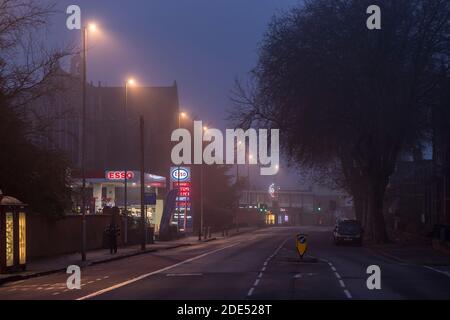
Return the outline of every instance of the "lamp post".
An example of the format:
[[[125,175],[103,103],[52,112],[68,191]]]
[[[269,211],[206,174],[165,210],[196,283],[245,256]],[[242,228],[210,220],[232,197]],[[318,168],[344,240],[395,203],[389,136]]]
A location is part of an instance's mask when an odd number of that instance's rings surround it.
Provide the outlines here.
[[[250,190],[251,186],[250,181],[250,162],[253,158],[253,155],[251,154],[249,154],[248,159],[247,175],[247,179],[248,199],[249,207],[250,205],[251,199]]]
[[[127,144],[127,120],[128,98],[128,87],[134,85],[135,83],[134,79],[128,79],[125,83],[125,100],[124,109],[123,130],[124,128],[123,139],[124,140],[123,149],[125,162],[126,160],[126,152],[125,152]],[[127,244],[128,236],[128,218],[127,183],[127,169],[128,167],[125,163],[124,178],[124,210],[125,216],[124,239],[124,243]]]
[[[236,206],[235,221],[236,227],[236,231],[239,232],[238,215],[239,207],[239,203],[240,201],[238,196]],[[236,186],[238,189],[239,185],[239,164],[237,160],[236,167]],[[239,140],[237,150],[241,149],[242,141]],[[238,159],[238,158],[236,155],[236,159]]]
[[[177,224],[179,230],[180,228],[181,210],[179,206],[180,202],[180,195],[181,191],[180,184],[180,165],[178,165],[177,184],[178,192],[177,199],[176,203],[177,203],[178,215]],[[178,129],[182,128],[181,127],[181,119],[187,118],[187,114],[184,112],[180,112],[178,115]],[[184,232],[186,232],[186,223],[187,215],[186,210],[187,212],[186,200],[185,203],[183,223]]]
[[[85,166],[86,154],[86,115],[87,93],[87,43],[88,29],[95,32],[97,28],[95,24],[91,24],[87,27],[82,27],[82,45],[83,49],[82,68],[82,103],[81,126],[81,163],[82,185],[81,198],[82,196],[82,236],[81,257],[83,262],[86,261],[87,237],[86,214],[86,170]]]
[[[203,240],[202,239],[203,222],[204,212],[204,188],[203,169],[203,160],[202,163],[200,165],[200,225],[198,237],[199,241]],[[208,129],[207,125],[203,127],[203,132],[206,132]],[[202,140],[203,142],[203,138],[202,136]]]
[[[140,187],[141,195],[141,229],[142,233],[141,244],[141,251],[145,250],[146,246],[146,222],[145,205],[144,201],[145,195],[145,170],[144,147],[144,118],[142,114],[140,117],[140,162],[141,166],[140,167],[141,173],[140,177],[141,189]]]

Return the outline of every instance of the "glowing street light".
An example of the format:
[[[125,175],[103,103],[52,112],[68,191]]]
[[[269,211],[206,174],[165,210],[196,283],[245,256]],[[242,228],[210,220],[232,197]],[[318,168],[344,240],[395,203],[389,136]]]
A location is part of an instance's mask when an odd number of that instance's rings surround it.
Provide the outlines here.
[[[91,23],[88,25],[89,31],[96,32],[97,30],[97,25],[95,23]]]
[[[86,147],[86,115],[87,93],[87,51],[88,31],[96,32],[97,28],[96,24],[91,23],[84,27],[83,26],[82,33],[83,60],[82,63],[82,103],[81,126],[81,162],[82,184],[82,196],[81,194],[82,202],[82,247],[81,251],[82,261],[86,261],[87,232],[86,227],[86,180],[85,169]]]
[[[124,106],[123,129],[123,137],[124,141],[123,148],[125,149],[127,145],[127,127],[126,129],[127,121],[128,98],[128,88],[131,86],[135,86],[136,82],[133,78],[128,78],[125,82],[125,102]],[[124,238],[124,243],[127,244],[128,242],[128,206],[127,187],[128,183],[127,182],[127,167],[125,164],[124,187],[124,211],[125,215]],[[123,154],[127,154],[124,149]]]

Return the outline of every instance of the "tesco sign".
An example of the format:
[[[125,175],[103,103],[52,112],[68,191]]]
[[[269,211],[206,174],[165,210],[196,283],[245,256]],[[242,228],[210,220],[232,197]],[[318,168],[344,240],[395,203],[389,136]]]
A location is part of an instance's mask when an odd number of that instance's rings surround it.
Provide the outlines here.
[[[186,181],[190,179],[190,177],[189,170],[185,168],[173,168],[171,172],[171,176],[172,180],[177,181]]]
[[[109,171],[107,172],[106,173],[106,178],[109,180],[124,180],[125,178],[125,171]],[[127,171],[127,179],[130,180],[134,178],[134,172],[130,171]]]

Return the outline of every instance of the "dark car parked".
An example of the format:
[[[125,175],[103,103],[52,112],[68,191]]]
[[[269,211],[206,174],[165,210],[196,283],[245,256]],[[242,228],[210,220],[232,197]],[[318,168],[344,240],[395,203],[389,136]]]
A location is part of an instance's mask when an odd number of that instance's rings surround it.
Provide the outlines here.
[[[353,243],[357,245],[362,245],[363,230],[360,224],[357,220],[339,220],[336,224],[333,234],[334,243],[337,245],[345,243]]]

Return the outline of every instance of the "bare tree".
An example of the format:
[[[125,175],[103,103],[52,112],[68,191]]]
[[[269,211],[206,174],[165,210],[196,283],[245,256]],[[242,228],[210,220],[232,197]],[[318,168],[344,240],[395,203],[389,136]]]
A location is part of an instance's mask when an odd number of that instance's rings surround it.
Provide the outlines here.
[[[4,192],[17,196],[31,206],[31,210],[49,216],[59,216],[71,209],[70,184],[68,172],[69,162],[66,156],[56,150],[50,150],[32,142],[29,135],[45,135],[53,129],[54,121],[63,115],[59,111],[45,115],[40,112],[40,99],[49,99],[57,93],[67,89],[62,78],[67,76],[60,68],[60,60],[74,52],[71,48],[57,49],[50,49],[44,36],[51,17],[56,12],[54,3],[32,0],[0,0],[0,131],[1,135],[0,146],[3,155],[0,159],[0,187]]]
[[[385,191],[401,150],[426,139],[429,129],[428,116],[432,91],[448,73],[450,42],[450,2],[443,0],[381,0],[376,2],[382,8],[382,30],[371,31],[366,28],[366,9],[374,1],[358,0],[305,0],[299,6],[288,13],[274,18],[270,25],[259,52],[259,63],[252,73],[255,90],[249,94],[243,90],[237,100],[240,109],[234,113],[240,121],[252,121],[280,128],[283,148],[289,156],[302,166],[313,167],[336,162],[340,163],[344,184],[353,196],[359,217],[364,220],[368,236],[378,243],[387,240],[383,210],[383,203]]]
[[[0,91],[8,105],[15,110],[16,114],[23,119],[34,119],[35,127],[29,126],[31,133],[48,131],[51,126],[49,118],[43,119],[34,102],[44,97],[49,97],[58,92],[63,92],[69,90],[65,85],[64,77],[69,76],[61,71],[60,63],[62,59],[75,53],[75,47],[55,48],[48,49],[48,45],[42,39],[52,15],[57,13],[54,2],[29,0],[0,0]],[[52,115],[55,120],[61,118],[61,114],[56,113]]]

